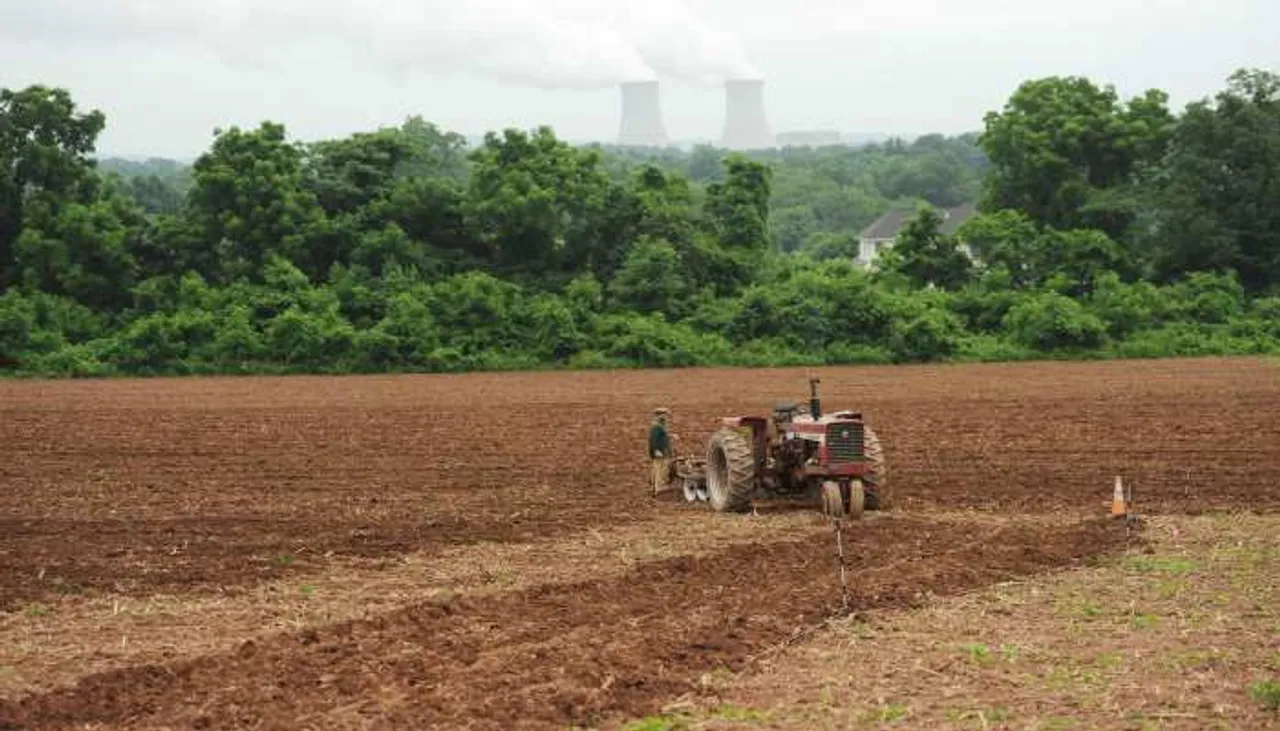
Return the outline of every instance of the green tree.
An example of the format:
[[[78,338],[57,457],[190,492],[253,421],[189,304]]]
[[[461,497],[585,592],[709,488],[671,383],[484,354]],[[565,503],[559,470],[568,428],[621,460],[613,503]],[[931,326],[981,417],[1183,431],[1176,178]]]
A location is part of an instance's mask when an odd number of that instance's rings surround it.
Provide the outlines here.
[[[462,135],[446,131],[416,115],[406,119],[398,131],[409,143],[411,154],[398,168],[397,174],[402,177],[435,177],[462,182],[468,174],[467,141]]]
[[[263,337],[253,321],[251,308],[242,304],[234,304],[221,315],[216,324],[216,334],[213,341],[205,350],[205,356],[213,362],[229,367],[234,365],[242,368],[250,363],[261,360],[266,355],[267,347]]]
[[[394,295],[388,303],[386,317],[374,328],[377,333],[386,337],[389,346],[382,355],[373,354],[376,364],[409,365],[431,364],[435,351],[440,347],[440,332],[429,304],[429,293],[422,287],[415,291],[407,291]]]
[[[311,251],[312,237],[323,231],[327,221],[315,195],[304,188],[303,147],[287,141],[284,125],[265,121],[256,130],[246,131],[236,127],[218,133],[210,151],[198,158],[193,167],[194,184],[187,203],[187,218],[193,235],[179,244],[190,248],[180,254],[182,265],[209,274],[214,281],[229,282],[239,278],[259,279],[266,259],[274,253],[296,262],[309,264],[310,274],[318,279],[327,273],[328,265],[341,256],[341,252]]]
[[[1060,294],[1049,292],[1034,295],[1024,299],[1011,309],[1005,317],[1004,327],[1022,344],[1043,351],[1052,351],[1062,349],[1088,349],[1100,347],[1105,340],[1107,325],[1098,317],[1087,310],[1079,301]]]
[[[962,224],[957,233],[972,249],[985,270],[1007,272],[1010,286],[1020,288],[1037,286],[1046,276],[1042,263],[1044,256],[1038,247],[1041,242],[1039,225],[1023,212],[1011,209],[1005,209],[979,215]]]
[[[725,162],[727,176],[725,180],[708,186],[705,207],[707,219],[721,244],[728,248],[742,250],[765,250],[769,243],[769,214],[771,173],[769,167],[740,155],[732,155]]]
[[[954,238],[941,232],[943,218],[933,207],[923,207],[915,217],[911,219],[898,235],[888,258],[890,268],[904,275],[917,286],[934,286],[948,290],[958,289],[971,279],[972,273],[972,263]]]
[[[355,213],[375,200],[388,195],[397,179],[397,172],[412,158],[413,148],[410,140],[397,130],[383,129],[372,133],[358,133],[346,138],[319,142],[310,146],[304,160],[307,187],[315,196],[318,202],[330,215]]]
[[[945,359],[957,352],[964,329],[960,319],[946,309],[929,306],[918,314],[894,320],[890,342],[891,351],[900,361],[923,362]]]
[[[771,215],[772,238],[779,251],[790,253],[800,250],[809,236],[819,228],[817,218],[811,206],[795,206],[776,210]]]
[[[687,313],[692,286],[685,275],[679,252],[670,243],[645,237],[637,242],[610,284],[609,291],[614,302],[626,309],[648,314],[658,312],[676,318]]]
[[[69,296],[98,311],[114,312],[129,304],[129,292],[138,279],[140,268],[133,254],[143,225],[142,214],[130,201],[117,197],[86,203],[64,201],[60,205],[43,198],[31,201],[27,206],[25,228],[14,244],[14,264],[23,285],[28,289]]]
[[[467,200],[467,216],[500,271],[538,274],[563,268],[571,270],[587,260],[597,242],[611,184],[596,152],[578,150],[557,139],[551,129],[543,127],[530,134],[517,130],[506,130],[503,135],[487,134],[484,145],[473,153]]]
[[[632,179],[630,189],[638,205],[638,218],[634,227],[637,237],[645,236],[665,240],[680,248],[686,248],[695,235],[696,214],[692,190],[687,180],[679,175],[666,173],[654,165],[646,165],[639,169]]]
[[[123,177],[118,174],[111,174],[105,181],[112,191],[131,199],[148,214],[177,214],[181,208],[184,192],[175,185],[155,174],[140,175]]]
[[[373,202],[365,212],[365,227],[383,230],[392,225],[398,228],[412,244],[400,253],[405,260],[396,259],[400,263],[417,267],[424,273],[452,274],[460,269],[481,266],[490,262],[490,252],[476,227],[467,217],[467,192],[457,180],[441,177],[412,177],[398,180],[386,198]]]
[[[1047,77],[1024,82],[1014,93],[1001,111],[987,114],[980,143],[993,165],[986,182],[983,210],[1013,209],[1022,212],[1038,223],[1058,229],[1085,228],[1101,230],[1113,238],[1123,238],[1133,221],[1133,211],[1102,205],[1102,194],[1131,186],[1140,167],[1158,160],[1165,148],[1174,122],[1166,107],[1167,94],[1154,89],[1124,104],[1111,87],[1100,88],[1084,77]]]
[[[1280,284],[1280,163],[1280,75],[1268,71],[1241,70],[1231,75],[1228,87],[1213,99],[1190,103],[1178,124],[1164,162],[1149,180],[1153,210],[1145,249],[1153,261],[1157,277],[1168,282],[1185,272],[1200,270],[1237,271],[1249,292],[1263,292]]]
[[[67,90],[34,85],[21,90],[0,89],[0,286],[13,282],[17,275],[12,250],[23,229],[27,206],[37,200],[55,215],[63,201],[88,204],[96,193],[97,177],[93,174],[94,162],[89,158],[105,125],[105,116],[99,111],[80,112]]]
[[[36,326],[36,311],[34,305],[14,289],[0,295],[0,367],[16,364],[19,358],[29,348],[32,332]]]
[[[1004,210],[994,213],[981,215],[967,221],[957,233],[972,249],[986,270],[1007,272],[1012,286],[1023,288],[1039,288],[1055,277],[1063,281],[1067,294],[1082,295],[1091,292],[1099,276],[1106,272],[1128,273],[1134,269],[1133,257],[1118,243],[1101,231],[1076,229],[1062,230],[1039,226],[1023,213],[1013,210]]]
[[[878,187],[885,196],[891,198],[919,198],[937,206],[947,208],[975,200],[979,192],[977,179],[957,154],[940,148],[921,155],[896,157],[878,176]]]
[[[1067,288],[1066,293],[1075,296],[1087,295],[1093,291],[1099,277],[1108,272],[1124,272],[1128,270],[1128,256],[1121,246],[1101,231],[1076,229],[1065,231],[1050,230],[1043,232],[1034,250],[1043,258],[1039,264],[1045,280],[1055,276],[1061,277]]]

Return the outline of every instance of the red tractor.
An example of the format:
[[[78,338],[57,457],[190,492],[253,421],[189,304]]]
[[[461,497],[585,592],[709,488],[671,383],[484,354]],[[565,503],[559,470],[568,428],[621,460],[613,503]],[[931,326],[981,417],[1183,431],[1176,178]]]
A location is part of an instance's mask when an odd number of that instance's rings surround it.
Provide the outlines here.
[[[840,411],[823,415],[817,391],[818,378],[811,378],[809,410],[805,414],[793,403],[778,404],[770,417],[752,416],[725,417],[709,441],[705,460],[693,458],[678,459],[674,473],[687,501],[706,500],[718,512],[740,512],[748,510],[754,497],[813,500],[820,499],[824,513],[834,518],[859,517],[864,509],[877,510],[887,507],[883,454],[877,437],[858,412]]]

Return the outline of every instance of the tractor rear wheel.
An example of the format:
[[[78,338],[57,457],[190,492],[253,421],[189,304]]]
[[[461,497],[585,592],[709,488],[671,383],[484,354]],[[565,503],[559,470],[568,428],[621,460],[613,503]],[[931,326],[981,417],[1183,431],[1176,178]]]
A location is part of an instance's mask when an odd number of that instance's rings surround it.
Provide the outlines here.
[[[754,461],[750,445],[742,434],[730,428],[722,428],[713,435],[709,441],[706,471],[707,487],[712,508],[718,512],[742,512],[750,507],[750,496],[755,486]]]
[[[866,477],[866,481],[869,488],[866,492],[866,509],[874,511],[888,509],[890,495],[886,488],[886,474],[883,450],[881,443],[872,428],[868,426],[864,428],[864,450],[870,465],[870,472]]]

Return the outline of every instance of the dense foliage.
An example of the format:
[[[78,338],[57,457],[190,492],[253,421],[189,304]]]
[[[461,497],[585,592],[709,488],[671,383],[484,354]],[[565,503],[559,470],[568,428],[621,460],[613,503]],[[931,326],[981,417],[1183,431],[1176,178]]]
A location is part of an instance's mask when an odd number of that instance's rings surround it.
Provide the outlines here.
[[[741,155],[700,147],[690,151],[571,147],[546,129],[492,133],[476,146],[417,117],[395,127],[307,144],[291,141],[280,124],[222,130],[195,163],[98,161],[93,156],[104,115],[78,110],[67,91],[39,86],[0,92],[0,369],[13,374],[82,375],[286,371],[456,370],[490,368],[796,364],[1280,352],[1280,76],[1243,70],[1218,95],[1173,113],[1158,90],[1127,101],[1083,78],[1044,78],[1024,83],[979,134]],[[920,208],[873,270],[854,265],[860,231],[887,210]],[[939,209],[979,202],[982,212],[955,231],[945,230]]]

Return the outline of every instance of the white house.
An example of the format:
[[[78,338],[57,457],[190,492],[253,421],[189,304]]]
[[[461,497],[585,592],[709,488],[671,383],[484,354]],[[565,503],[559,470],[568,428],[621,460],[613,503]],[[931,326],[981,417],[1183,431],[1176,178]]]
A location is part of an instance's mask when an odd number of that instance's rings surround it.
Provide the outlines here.
[[[854,262],[863,267],[871,267],[882,252],[892,245],[901,231],[916,215],[916,209],[902,209],[887,212],[862,231],[859,238],[859,253]],[[943,219],[940,232],[947,235],[954,235],[961,225],[976,215],[977,211],[975,204],[966,203],[952,208],[938,210]],[[961,243],[961,249],[972,259],[974,254],[967,244]]]

